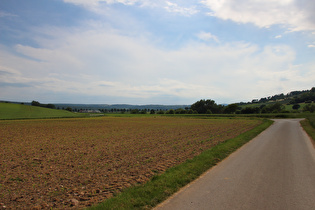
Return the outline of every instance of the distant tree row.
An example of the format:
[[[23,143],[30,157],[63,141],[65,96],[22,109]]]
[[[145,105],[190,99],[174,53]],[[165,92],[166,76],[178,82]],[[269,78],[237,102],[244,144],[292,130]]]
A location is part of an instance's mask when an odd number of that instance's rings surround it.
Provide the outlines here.
[[[40,102],[36,101],[33,100],[31,103],[32,106],[37,106],[47,108],[56,109],[55,105],[53,104],[41,104]]]
[[[273,104],[266,105],[262,105],[259,107],[248,107],[242,108],[236,103],[225,106],[216,104],[215,101],[209,99],[207,100],[202,99],[202,100],[196,102],[192,104],[190,108],[182,109],[184,108],[166,110],[144,109],[117,110],[116,111],[121,113],[140,114],[249,114],[272,113],[286,113],[290,111],[285,110],[285,106],[281,103],[277,102]],[[315,104],[309,104],[303,107],[302,111],[307,112],[315,112]],[[297,110],[301,108],[299,104],[295,104],[292,106],[293,110]],[[104,112],[104,109],[99,111]]]
[[[239,106],[237,105],[239,104],[231,104],[227,106],[219,105],[215,103],[215,101],[209,99],[207,100],[201,100],[191,105],[191,110],[196,113],[201,114],[250,114],[271,113],[286,113],[290,111],[285,110],[285,106],[281,103],[277,102],[273,104],[266,105],[262,105],[259,107],[247,107],[243,108]],[[315,112],[315,104],[313,103],[307,105],[303,107],[302,111],[307,112]],[[299,104],[295,104],[291,107],[295,110],[297,110],[301,107]]]
[[[213,100],[209,99],[207,100],[203,99],[192,104],[190,108],[182,109],[184,108],[166,110],[144,109],[117,110],[116,111],[121,113],[140,114],[149,114],[147,113],[154,114],[249,114],[272,113],[286,113],[290,111],[285,110],[285,106],[281,103],[277,102],[273,104],[266,105],[262,105],[259,107],[248,107],[242,108],[236,103],[225,106],[216,104]],[[302,111],[307,112],[315,112],[315,106],[313,103],[307,105],[303,107]],[[295,104],[292,106],[293,110],[297,110],[301,108],[299,104]],[[104,112],[104,109],[99,111]]]
[[[155,114],[196,114],[196,112],[194,112],[190,109],[186,109],[178,108],[180,109],[177,109],[173,110],[175,109],[163,110],[155,110],[153,109],[149,110],[143,109],[145,110],[134,109],[130,110],[130,113],[133,114],[148,114],[146,113]]]

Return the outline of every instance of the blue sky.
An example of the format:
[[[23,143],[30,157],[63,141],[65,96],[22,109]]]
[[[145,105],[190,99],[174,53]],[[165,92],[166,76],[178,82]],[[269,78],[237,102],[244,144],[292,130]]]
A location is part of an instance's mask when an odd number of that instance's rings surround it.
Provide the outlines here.
[[[245,101],[291,91],[309,89],[315,86],[315,0],[267,0],[261,1],[235,0],[194,0],[190,1],[178,0],[172,1],[158,0],[32,0],[0,0],[0,100],[23,101],[37,100],[43,103],[102,103],[113,104],[117,103],[138,104],[191,104],[201,99],[211,99],[219,103],[229,103]]]

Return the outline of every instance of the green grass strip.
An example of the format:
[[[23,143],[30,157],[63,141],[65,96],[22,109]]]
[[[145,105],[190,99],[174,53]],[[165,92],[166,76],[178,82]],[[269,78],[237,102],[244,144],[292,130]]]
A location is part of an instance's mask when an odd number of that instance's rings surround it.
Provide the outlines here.
[[[313,140],[315,141],[315,114],[309,114],[307,115],[305,120],[301,121],[301,124],[304,129]]]
[[[52,118],[56,118],[77,117],[82,117],[83,115],[84,114],[73,113],[65,110],[61,110],[45,108],[41,107],[9,103],[0,103],[0,120],[4,120],[25,119],[37,119]]]
[[[270,126],[273,122],[269,120],[264,120],[262,124],[255,128],[242,134],[235,138],[226,141],[220,144],[185,162],[177,166],[171,168],[167,170],[162,174],[154,176],[150,181],[144,184],[128,188],[121,193],[114,197],[109,199],[98,205],[88,209],[148,209],[152,208],[160,203],[176,192],[181,188],[197,178],[203,173],[235,151]]]

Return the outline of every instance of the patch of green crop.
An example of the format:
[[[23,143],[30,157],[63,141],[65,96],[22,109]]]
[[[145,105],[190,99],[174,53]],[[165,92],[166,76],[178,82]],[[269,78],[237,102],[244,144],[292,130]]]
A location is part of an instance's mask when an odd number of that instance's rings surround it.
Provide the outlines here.
[[[38,107],[20,104],[4,103],[0,103],[0,120],[15,119],[26,119],[47,118],[52,118],[73,117],[77,117],[82,116],[79,114],[70,112],[65,110],[61,110]]]
[[[313,140],[315,141],[315,114],[308,114],[307,116],[306,114],[306,119],[302,121],[301,120],[301,124],[304,129]]]

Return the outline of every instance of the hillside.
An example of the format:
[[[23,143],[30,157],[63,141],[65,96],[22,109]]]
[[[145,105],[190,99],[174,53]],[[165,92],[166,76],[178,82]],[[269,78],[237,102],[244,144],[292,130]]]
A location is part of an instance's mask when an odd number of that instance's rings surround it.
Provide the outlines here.
[[[315,101],[315,87],[309,90],[297,91],[293,91],[284,95],[283,93],[259,99],[254,99],[250,102],[244,103],[245,102],[237,103],[238,107],[238,113],[246,114],[259,113],[273,113],[302,112],[300,111],[307,112],[315,112],[315,107],[314,103]]]
[[[245,103],[243,102],[239,103],[239,105],[241,105],[248,104],[246,105],[255,104],[271,104],[277,102],[281,103],[282,104],[291,104],[306,103],[310,103],[313,101],[315,101],[315,87],[314,87],[309,90],[295,91],[285,94],[284,93],[273,95],[275,96],[270,96],[259,99],[254,99],[250,102]]]
[[[79,117],[80,115],[78,114],[63,110],[59,110],[32,106],[20,104],[6,103],[0,103],[0,118],[1,120],[6,119],[19,119],[40,118],[49,118],[70,117]]]

